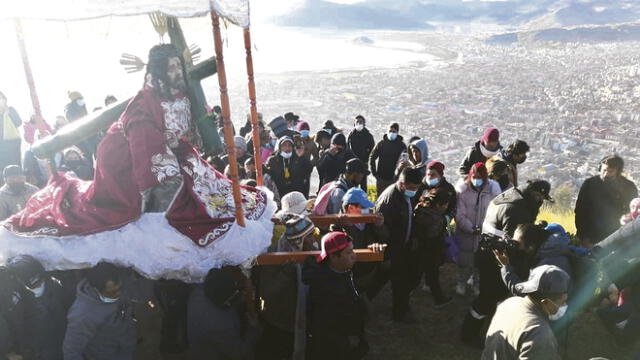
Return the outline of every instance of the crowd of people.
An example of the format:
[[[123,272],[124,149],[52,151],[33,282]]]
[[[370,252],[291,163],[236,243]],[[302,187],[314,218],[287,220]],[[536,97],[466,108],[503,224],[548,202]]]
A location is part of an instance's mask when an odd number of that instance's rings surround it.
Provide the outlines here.
[[[255,154],[260,157],[264,186],[272,192],[280,210],[275,215],[284,230],[266,251],[282,253],[316,250],[320,253],[304,262],[254,266],[249,274],[236,267],[213,268],[201,284],[145,279],[134,272],[104,261],[86,270],[47,272],[39,260],[26,254],[9,258],[0,273],[0,357],[12,359],[133,359],[138,341],[135,304],[157,304],[163,312],[160,347],[164,353],[188,353],[191,359],[362,359],[370,351],[365,329],[371,316],[371,302],[390,282],[393,322],[417,323],[411,304],[411,292],[422,284],[430,290],[436,308],[444,311],[454,295],[475,297],[461,327],[461,340],[470,347],[483,348],[482,359],[552,359],[562,357],[567,327],[581,310],[571,297],[585,285],[576,264],[595,253],[603,254],[621,230],[634,232],[640,206],[636,186],[623,176],[624,161],[615,154],[601,160],[599,174],[584,181],[576,203],[577,242],[573,242],[561,225],[536,222],[543,201],[552,201],[550,183],[518,173],[518,165],[526,161],[530,147],[519,138],[503,148],[497,128],[488,128],[462,159],[455,179],[445,178],[445,164],[429,157],[428,136],[402,136],[399,123],[391,123],[377,143],[362,114],[354,118],[352,129],[338,129],[329,119],[313,132],[311,123],[290,112],[265,123],[261,114],[258,125],[259,147],[256,152],[250,119],[239,130],[233,142],[241,184],[250,188],[258,185]],[[3,116],[0,162],[4,167],[0,201],[0,221],[20,213],[30,197],[46,184],[52,168],[86,180],[93,180],[96,148],[101,136],[96,135],[54,156],[52,165],[34,157],[30,150],[21,154],[21,141],[31,144],[87,114],[85,101],[79,92],[70,92],[65,116],[58,116],[53,129],[35,116],[25,124],[0,93],[0,112]],[[622,344],[637,339],[638,303],[634,281],[618,282],[612,276],[608,304],[599,311],[603,321]],[[327,229],[313,224],[313,215],[372,215],[373,221],[354,222],[343,216]],[[447,261],[457,263],[456,289],[442,288],[440,268]],[[229,154],[208,155],[207,161],[220,172],[230,176]],[[383,262],[357,262],[356,249],[384,252]],[[317,171],[319,186],[312,188],[312,172]],[[222,125],[217,109],[213,109],[213,122]],[[116,100],[107,96],[105,106]],[[371,174],[376,186],[367,181]]]

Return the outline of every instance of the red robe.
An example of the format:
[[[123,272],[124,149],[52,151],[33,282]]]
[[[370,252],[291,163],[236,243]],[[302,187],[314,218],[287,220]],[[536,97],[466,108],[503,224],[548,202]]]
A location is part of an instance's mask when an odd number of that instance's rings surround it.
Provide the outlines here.
[[[184,96],[178,96],[174,99],[162,99],[148,84],[130,103],[118,121],[110,127],[106,136],[98,146],[95,176],[93,181],[83,181],[61,172],[51,177],[47,186],[34,195],[27,203],[24,210],[10,218],[3,226],[15,234],[32,237],[40,235],[53,236],[84,235],[117,229],[139,218],[141,214],[142,202],[141,193],[178,175],[182,175],[183,183],[165,215],[171,225],[203,248],[227,232],[235,220],[235,211],[230,182],[200,157],[192,144],[198,138],[190,114],[190,101]],[[262,216],[266,208],[267,196],[263,191],[245,187],[242,191],[245,218],[255,220]]]

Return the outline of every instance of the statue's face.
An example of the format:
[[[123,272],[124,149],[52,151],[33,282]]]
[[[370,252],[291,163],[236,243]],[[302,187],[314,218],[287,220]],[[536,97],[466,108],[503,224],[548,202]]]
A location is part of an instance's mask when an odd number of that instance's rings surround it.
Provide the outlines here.
[[[169,81],[169,88],[178,91],[182,91],[186,90],[186,84],[185,80],[183,76],[182,68],[180,60],[178,57],[173,57],[168,60],[167,74]]]

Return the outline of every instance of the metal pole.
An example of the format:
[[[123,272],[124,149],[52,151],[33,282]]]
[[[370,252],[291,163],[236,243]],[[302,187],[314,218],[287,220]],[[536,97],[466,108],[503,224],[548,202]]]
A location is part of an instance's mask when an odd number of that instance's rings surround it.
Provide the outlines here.
[[[14,21],[15,29],[19,48],[21,55],[25,73],[30,92],[30,95],[34,112],[39,122],[42,116],[40,105],[35,86],[35,84],[30,65],[26,49],[22,27],[21,22],[19,18],[15,18]]]
[[[244,41],[246,53],[246,63],[248,79],[248,87],[250,104],[252,131],[254,154],[254,161],[256,169],[256,181],[258,186],[262,186],[263,184],[262,164],[260,146],[260,134],[258,130],[258,120],[256,100],[256,94],[251,46],[251,37],[249,28],[244,28]]]
[[[217,64],[218,79],[220,91],[221,104],[224,127],[224,137],[227,147],[230,170],[230,179],[232,183],[233,194],[235,205],[237,225],[244,227],[245,223],[244,219],[241,194],[238,175],[238,168],[233,136],[232,124],[230,120],[230,109],[225,66],[223,56],[223,50],[220,29],[219,18],[215,11],[211,11],[211,15]]]

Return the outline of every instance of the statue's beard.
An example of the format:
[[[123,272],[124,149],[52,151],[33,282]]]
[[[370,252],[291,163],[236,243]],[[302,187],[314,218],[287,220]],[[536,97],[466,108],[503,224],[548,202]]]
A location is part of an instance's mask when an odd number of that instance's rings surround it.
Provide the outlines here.
[[[181,92],[185,92],[186,90],[186,82],[181,78],[176,78],[174,79],[170,79],[169,84],[170,89],[171,91],[174,95]]]

